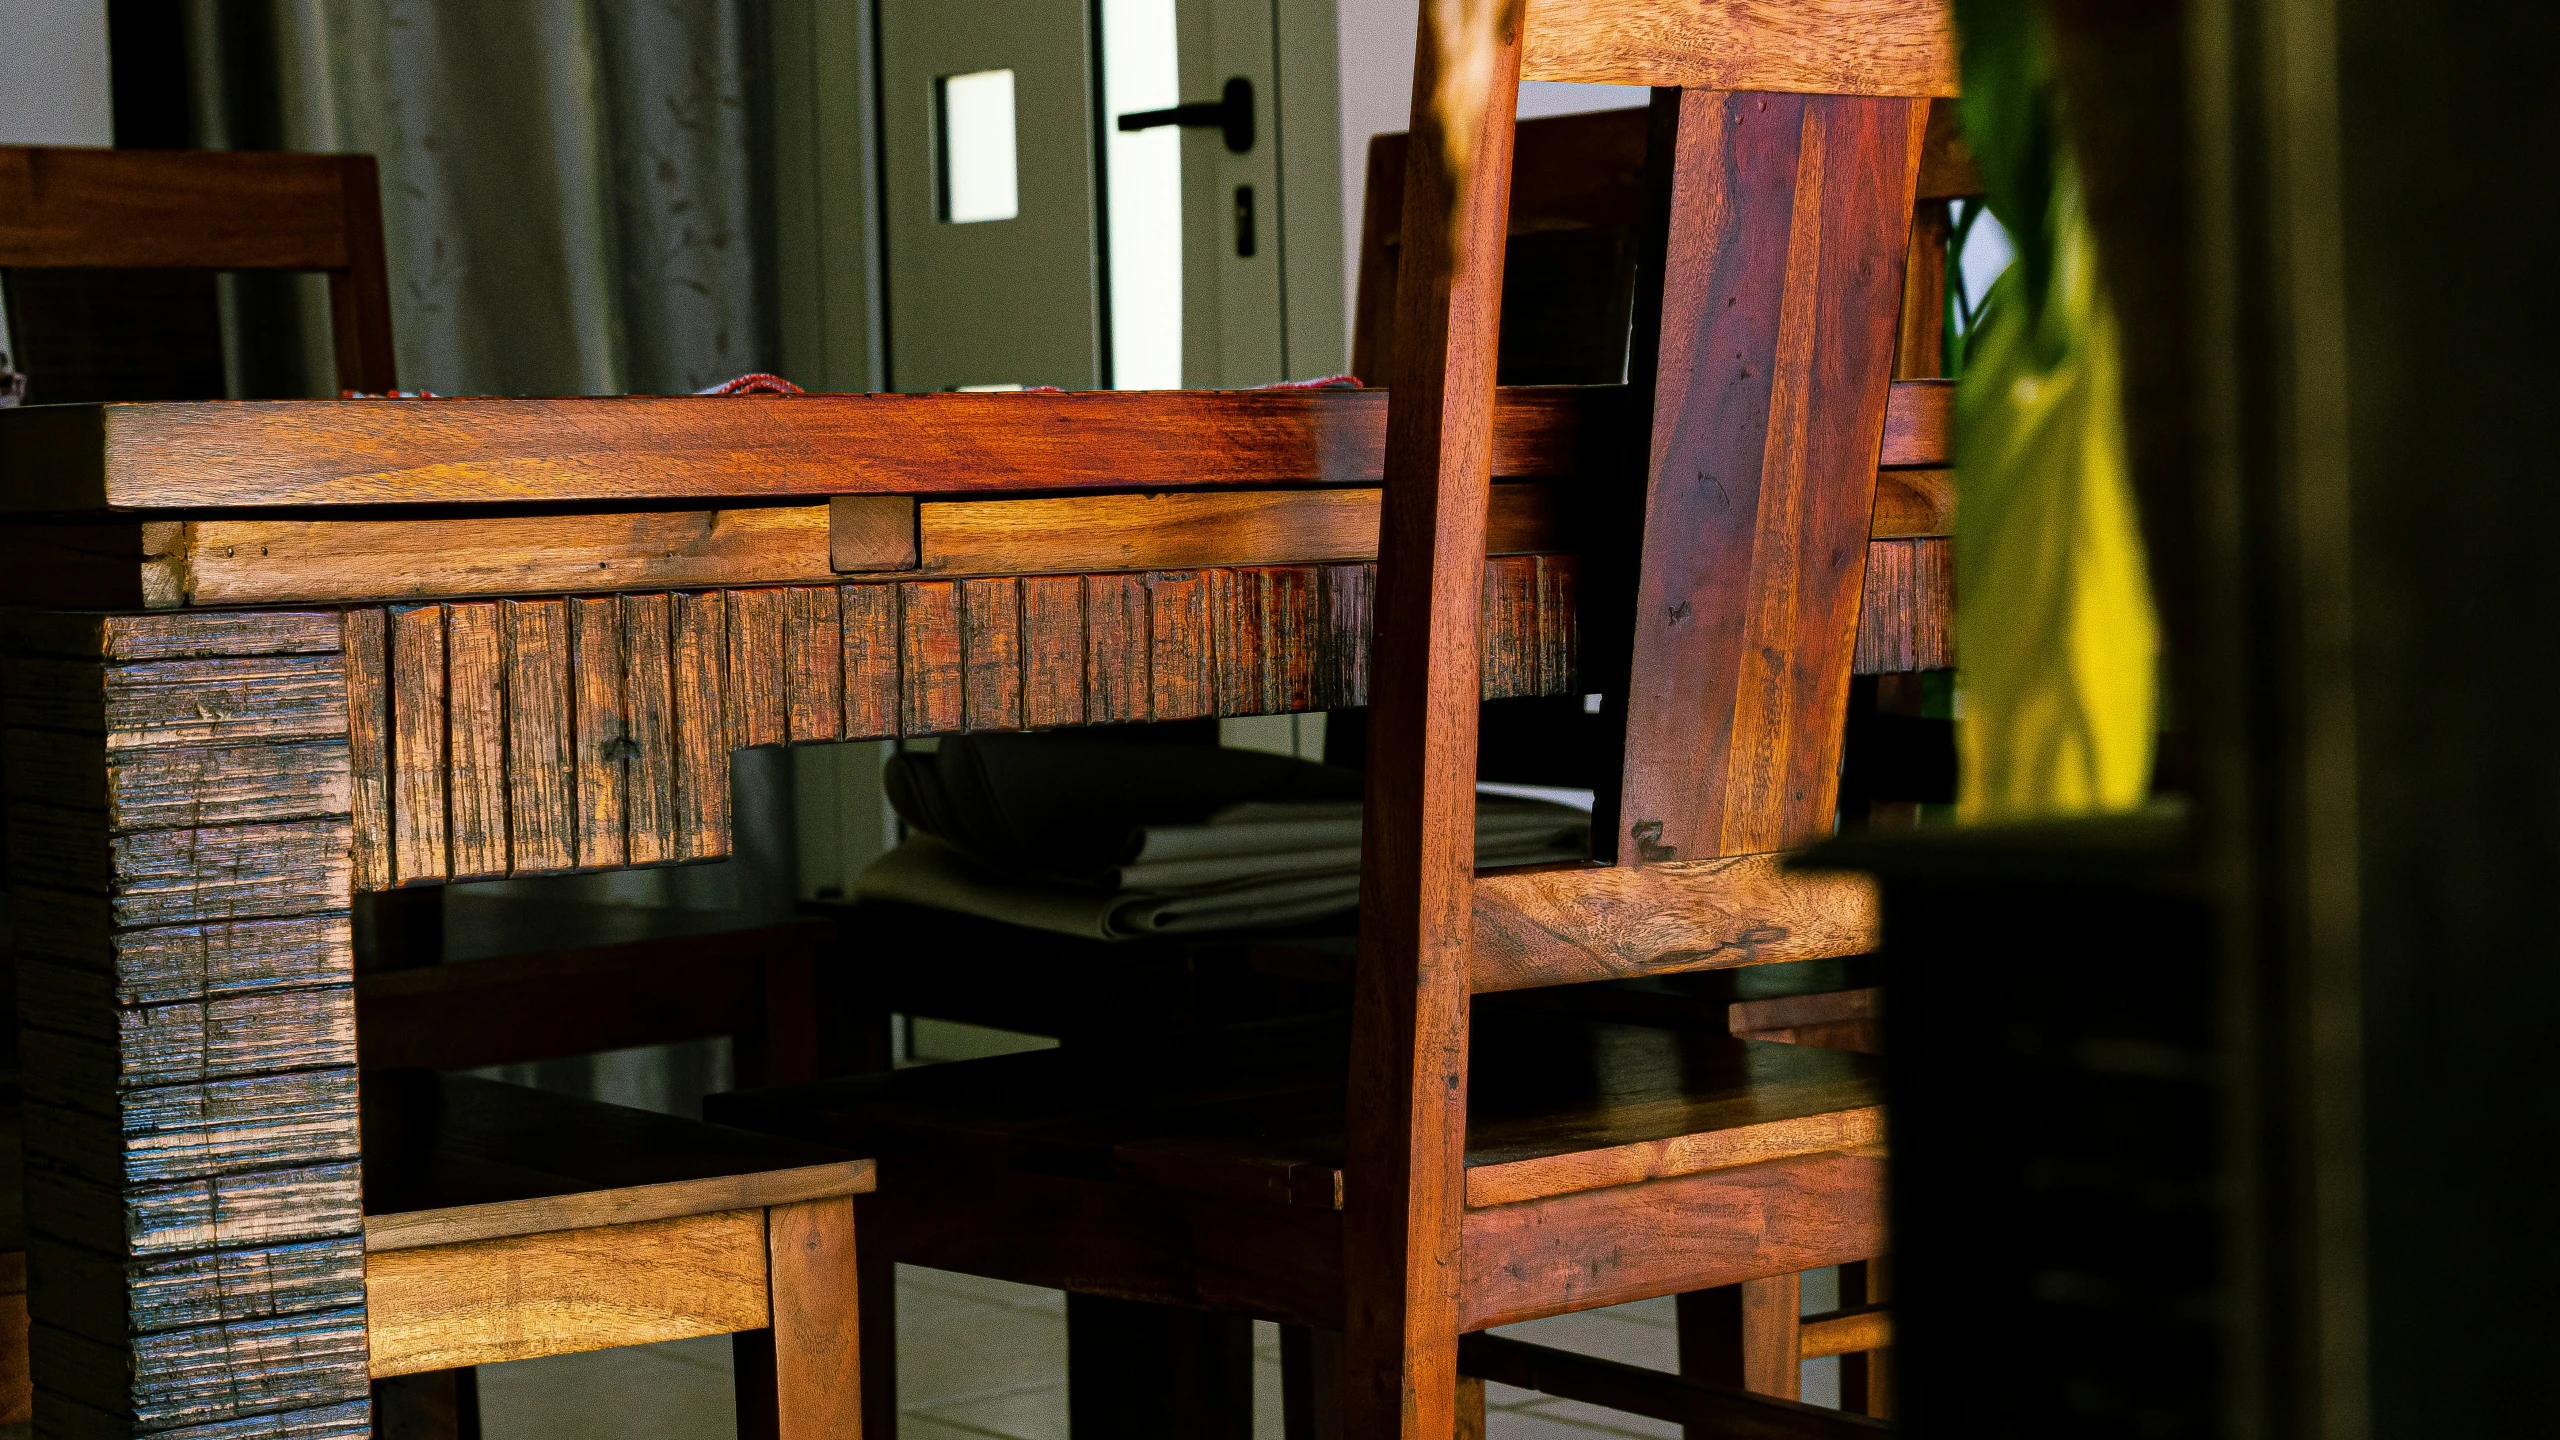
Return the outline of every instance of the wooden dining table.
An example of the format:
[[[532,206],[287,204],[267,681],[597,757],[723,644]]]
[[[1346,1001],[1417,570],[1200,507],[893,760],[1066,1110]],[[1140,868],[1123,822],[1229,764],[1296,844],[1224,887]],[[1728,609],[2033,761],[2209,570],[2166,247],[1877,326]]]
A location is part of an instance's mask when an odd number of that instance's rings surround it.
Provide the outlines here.
[[[36,407],[0,412],[0,595],[8,871],[20,977],[32,1346],[42,1403],[136,1432],[323,1409],[364,1396],[367,1378],[351,907],[364,891],[713,860],[730,848],[729,752],[745,747],[1341,709],[1365,703],[1386,392],[1283,391],[294,401]],[[1483,624],[1486,698],[1583,693],[1577,599],[1630,552],[1605,530],[1645,457],[1622,455],[1618,386],[1501,390]],[[1902,382],[1890,403],[1856,655],[1867,674],[1950,664],[1949,386]]]

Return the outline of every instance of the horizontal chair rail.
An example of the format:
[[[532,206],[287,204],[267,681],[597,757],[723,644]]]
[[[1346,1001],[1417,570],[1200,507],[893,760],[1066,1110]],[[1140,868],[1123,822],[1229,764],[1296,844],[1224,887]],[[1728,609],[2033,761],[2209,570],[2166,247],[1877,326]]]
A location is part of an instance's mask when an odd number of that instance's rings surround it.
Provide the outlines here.
[[[1530,0],[1522,26],[1521,79],[1533,80],[1822,94],[1952,97],[1958,93],[1955,39],[1950,10],[1943,0],[1699,0],[1672,6],[1641,0]]]
[[[1791,872],[1780,855],[1765,854],[1631,866],[1581,866],[1489,873],[1474,881],[1472,989],[1479,993],[1868,953],[1881,943],[1879,900],[1870,880],[1847,872]]]
[[[1669,1422],[1697,1426],[1724,1440],[1859,1440],[1889,1433],[1891,1426],[1867,1417],[1714,1385],[1680,1376],[1479,1332],[1462,1337],[1459,1349],[1460,1372],[1469,1376]]]
[[[19,514],[121,511],[246,511],[282,507],[467,505],[818,498],[854,494],[980,494],[1027,491],[1206,489],[1278,484],[1377,485],[1382,478],[1388,392],[1153,392],[232,402],[28,407],[0,415],[0,511]],[[1624,387],[1512,387],[1499,392],[1494,429],[1495,473],[1522,480],[1597,473],[1614,463]],[[1946,465],[1952,388],[1944,381],[1897,384],[1879,456],[1884,466]]]

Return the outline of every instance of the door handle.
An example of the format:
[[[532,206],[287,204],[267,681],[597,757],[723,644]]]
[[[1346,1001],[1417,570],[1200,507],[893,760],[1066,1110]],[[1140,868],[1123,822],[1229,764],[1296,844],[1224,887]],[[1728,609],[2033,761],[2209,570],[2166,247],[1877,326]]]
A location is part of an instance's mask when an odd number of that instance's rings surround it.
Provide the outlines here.
[[[1243,154],[1252,150],[1256,134],[1252,83],[1247,77],[1235,76],[1225,82],[1220,100],[1212,102],[1192,102],[1170,108],[1119,115],[1116,125],[1121,132],[1136,132],[1169,125],[1191,128],[1222,128],[1226,148],[1232,153]]]

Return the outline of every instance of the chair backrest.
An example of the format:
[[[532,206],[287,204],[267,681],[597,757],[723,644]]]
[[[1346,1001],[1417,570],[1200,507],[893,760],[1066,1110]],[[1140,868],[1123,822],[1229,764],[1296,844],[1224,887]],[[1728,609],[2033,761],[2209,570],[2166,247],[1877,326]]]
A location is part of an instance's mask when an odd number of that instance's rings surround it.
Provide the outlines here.
[[[1508,217],[1497,375],[1502,385],[1618,383],[1624,379],[1637,246],[1644,210],[1647,114],[1641,106],[1519,121]],[[1946,202],[1983,194],[1952,99],[1933,100],[1920,174],[1896,378],[1936,378],[1939,374],[1946,234]],[[1391,364],[1408,134],[1373,135],[1369,146],[1353,327],[1352,372],[1382,386]]]
[[[1645,220],[1638,256],[1629,392],[1624,513],[1592,555],[1583,608],[1585,673],[1623,737],[1616,785],[1603,788],[1593,833],[1603,858],[1634,866],[1775,851],[1830,830],[1857,614],[1929,97],[1954,93],[1953,28],[1942,0],[1807,0],[1786,6],[1641,0],[1538,0],[1462,62],[1445,55],[1435,19],[1476,7],[1429,5],[1420,28],[1406,185],[1372,662],[1367,811],[1346,1175],[1346,1413],[1357,1433],[1444,1437],[1452,1426],[1463,1184],[1480,600],[1491,467],[1491,417],[1517,82],[1524,78],[1651,85]]]
[[[0,146],[0,271],[10,271],[18,362],[31,375],[30,402],[220,397],[222,386],[210,271],[316,271],[328,274],[339,387],[380,394],[396,387],[377,169],[371,156]],[[124,271],[178,272],[140,280]]]

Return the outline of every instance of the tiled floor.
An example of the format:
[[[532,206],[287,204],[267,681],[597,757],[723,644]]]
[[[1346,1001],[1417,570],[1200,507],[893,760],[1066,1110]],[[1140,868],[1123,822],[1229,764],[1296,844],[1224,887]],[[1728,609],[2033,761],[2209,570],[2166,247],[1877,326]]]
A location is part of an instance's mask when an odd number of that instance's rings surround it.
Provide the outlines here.
[[[898,1296],[898,1381],[902,1440],[1067,1440],[1067,1354],[1064,1298],[1060,1292],[901,1265]],[[714,1338],[483,1367],[480,1382],[485,1440],[722,1440],[734,1434],[730,1341]],[[700,1093],[726,1083],[725,1045],[620,1054],[539,1067],[506,1078],[591,1093],[623,1103],[694,1113]],[[1667,1298],[1511,1326],[1500,1332],[1551,1346],[1665,1370],[1677,1365],[1673,1302]],[[1495,1385],[1488,1392],[1489,1440],[1677,1440],[1678,1426]],[[980,1028],[919,1021],[903,1036],[904,1064],[975,1058],[1054,1043]],[[1281,1440],[1278,1330],[1256,1324],[1255,1440]],[[1837,1404],[1837,1360],[1821,1360],[1805,1366],[1803,1398],[1815,1404]],[[1832,1272],[1810,1272],[1802,1288],[1807,1313],[1834,1308],[1836,1289]]]

